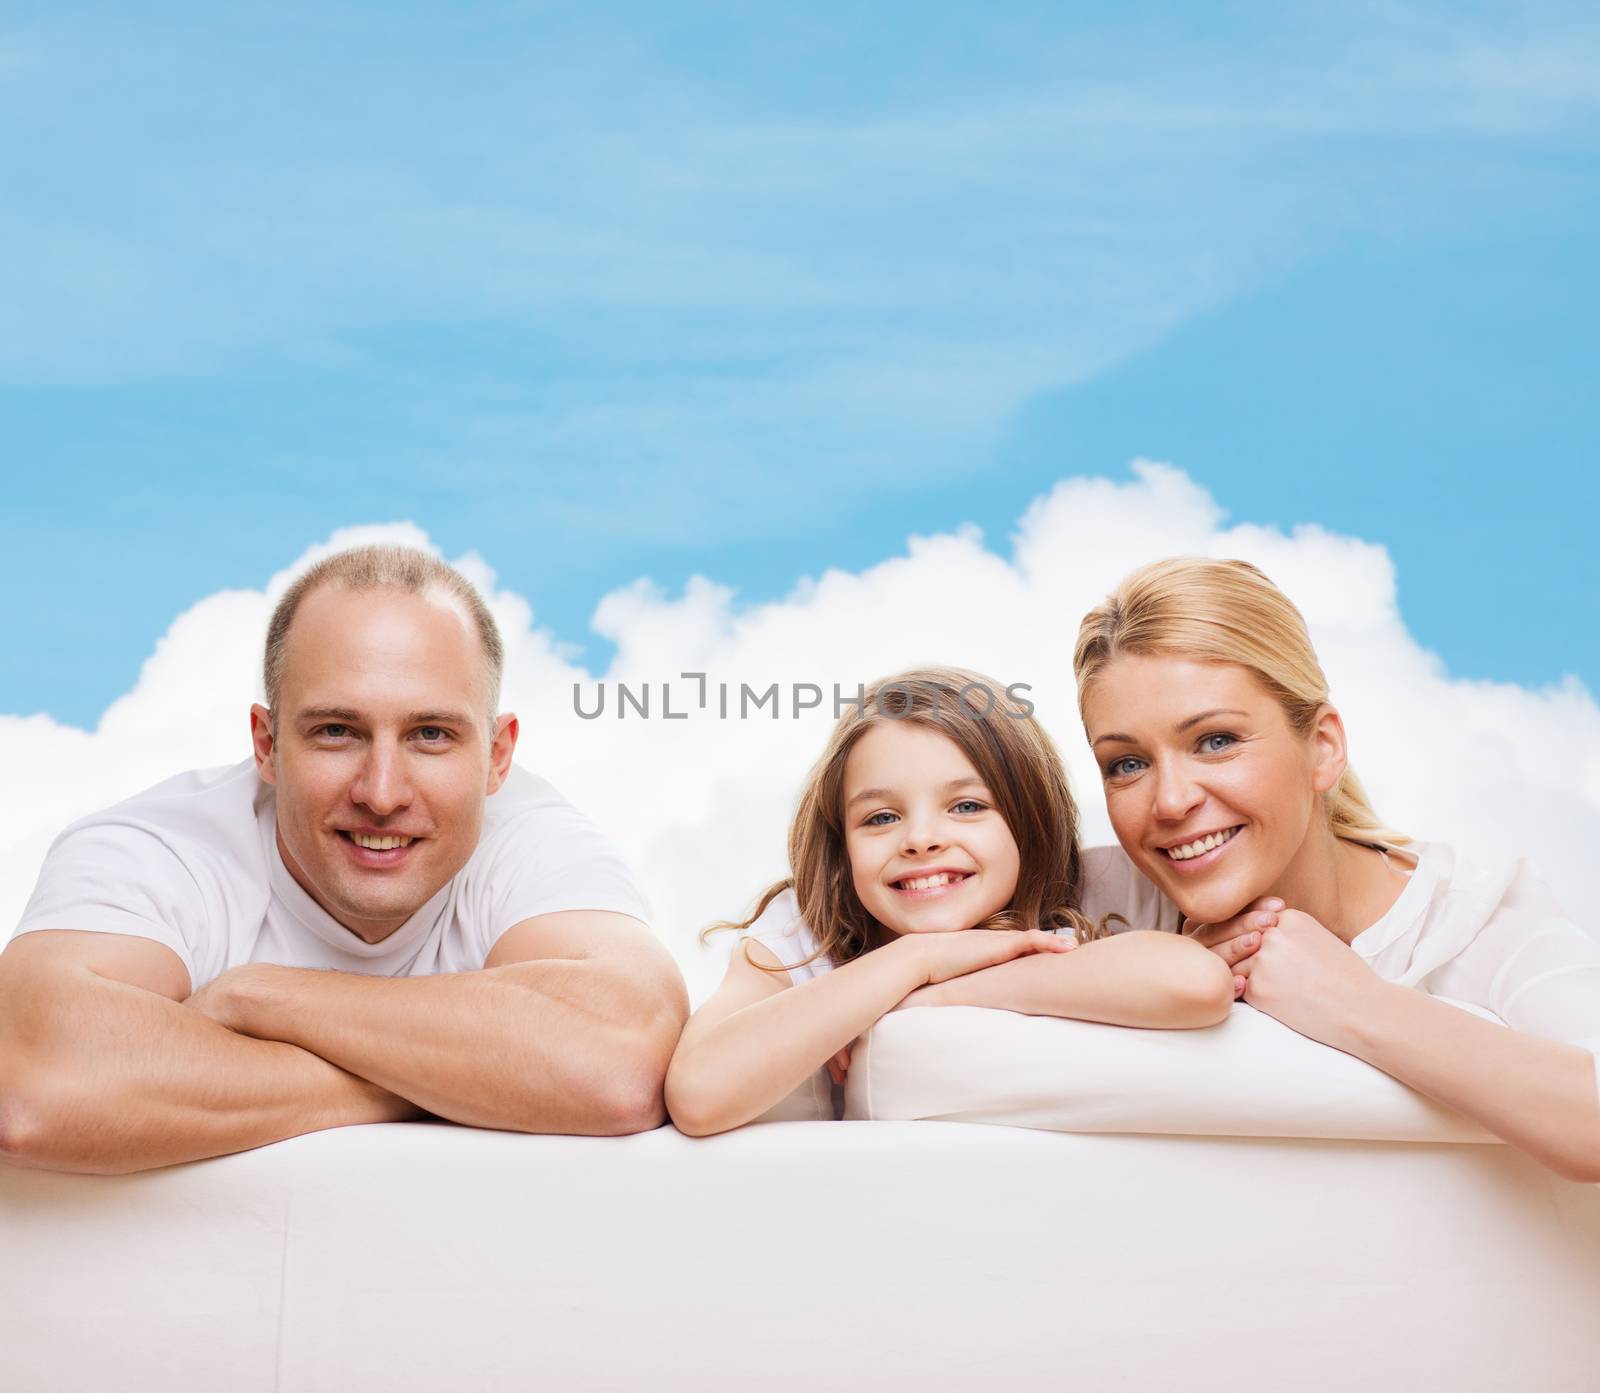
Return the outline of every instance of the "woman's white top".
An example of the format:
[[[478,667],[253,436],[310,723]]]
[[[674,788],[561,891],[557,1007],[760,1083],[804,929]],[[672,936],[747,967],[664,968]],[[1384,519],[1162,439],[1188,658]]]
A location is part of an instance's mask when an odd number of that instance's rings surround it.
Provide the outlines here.
[[[1415,842],[1405,848],[1418,862],[1391,909],[1352,940],[1350,947],[1383,979],[1478,1008],[1524,1034],[1578,1045],[1597,1056],[1597,1080],[1600,1076],[1600,943],[1585,933],[1559,906],[1543,878],[1525,858],[1490,867],[1460,862],[1450,846]],[[1094,922],[1113,912],[1127,921],[1113,928],[1177,930],[1182,914],[1134,866],[1120,846],[1104,846],[1084,852],[1085,886],[1083,912]],[[828,972],[833,967],[800,915],[793,890],[779,894],[743,936],[763,944],[787,969],[795,985]]]
[[[1576,1044],[1600,1057],[1600,943],[1585,933],[1557,903],[1543,878],[1525,858],[1491,867],[1461,862],[1450,847],[1439,844],[1412,843],[1403,849],[1417,857],[1417,865],[1391,909],[1351,941],[1350,947],[1383,979],[1483,1009],[1510,1027],[1529,1035]],[[1127,928],[1177,929],[1181,913],[1134,866],[1119,845],[1086,851],[1084,911],[1092,921],[1114,912],[1127,920]]]

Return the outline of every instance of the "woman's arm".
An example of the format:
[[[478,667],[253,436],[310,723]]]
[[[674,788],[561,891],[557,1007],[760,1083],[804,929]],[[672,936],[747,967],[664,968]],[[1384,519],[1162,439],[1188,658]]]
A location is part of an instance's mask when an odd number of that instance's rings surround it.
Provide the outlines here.
[[[1476,1016],[1413,989],[1379,980],[1361,1010],[1326,1042],[1356,1056],[1479,1123],[1566,1179],[1589,1183],[1600,1182],[1600,1097],[1597,1093],[1595,1056],[1577,1045],[1536,1038]]]
[[[965,929],[957,932],[908,935],[799,985],[792,985],[785,971],[768,972],[745,959],[745,948],[763,967],[781,967],[769,950],[749,940],[737,947],[719,991],[695,1013],[685,1028],[668,1071],[665,1089],[667,1108],[677,1128],[695,1137],[728,1130],[754,1118],[776,1103],[918,987],[1023,955],[1061,953],[1071,945],[1048,933]]]
[[[1059,1016],[1126,1026],[1184,1029],[1211,1026],[1227,1018],[1234,995],[1232,973],[1218,956],[1195,942],[1169,933],[1140,930],[1127,931],[1082,945],[1068,955],[1036,956],[990,967],[919,990],[902,1004],[906,1006],[966,1005],[999,1008],[1027,1014]]]
[[[1597,1092],[1595,1057],[1578,1045],[1536,1037],[1478,1017],[1411,988],[1382,980],[1356,953],[1314,919],[1297,911],[1283,910],[1276,925],[1262,931],[1260,947],[1234,964],[1233,972],[1245,978],[1244,1000],[1305,1035],[1350,1053],[1477,1122],[1567,1179],[1600,1182],[1600,1096]]]

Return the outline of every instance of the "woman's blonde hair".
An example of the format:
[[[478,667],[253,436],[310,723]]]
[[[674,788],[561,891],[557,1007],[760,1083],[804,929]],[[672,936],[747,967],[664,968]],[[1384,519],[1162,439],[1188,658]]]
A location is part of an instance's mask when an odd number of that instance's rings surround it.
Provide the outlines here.
[[[1018,881],[1008,905],[981,926],[1002,929],[1058,928],[1085,934],[1089,926],[1078,910],[1083,885],[1077,814],[1057,748],[1026,706],[990,678],[950,666],[909,670],[872,683],[860,703],[839,720],[807,780],[790,827],[788,847],[791,876],[768,887],[747,920],[715,924],[705,931],[750,928],[778,895],[793,888],[802,920],[812,929],[819,948],[806,962],[822,956],[839,965],[873,948],[885,931],[863,906],[855,890],[846,846],[843,802],[845,765],[852,749],[867,732],[886,723],[904,723],[938,731],[960,747],[986,785],[1016,843],[1019,855]]]
[[[1129,574],[1101,605],[1087,613],[1081,624],[1073,660],[1081,711],[1088,688],[1109,662],[1120,654],[1175,656],[1197,661],[1231,663],[1247,669],[1282,708],[1292,729],[1304,736],[1313,729],[1319,708],[1328,701],[1328,686],[1300,612],[1260,569],[1244,561],[1178,557],[1151,563]],[[1323,795],[1329,830],[1342,839],[1368,845],[1405,845],[1411,838],[1386,827],[1373,809],[1355,773],[1347,767],[1335,786]]]

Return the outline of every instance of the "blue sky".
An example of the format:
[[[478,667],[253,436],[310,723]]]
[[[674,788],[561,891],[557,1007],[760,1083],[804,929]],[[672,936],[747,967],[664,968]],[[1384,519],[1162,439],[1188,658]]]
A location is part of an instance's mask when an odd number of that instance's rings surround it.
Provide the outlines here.
[[[976,521],[998,548],[1030,499],[1067,474],[1122,475],[1139,454],[1179,464],[1242,520],[1321,523],[1389,546],[1411,629],[1458,674],[1545,684],[1570,671],[1600,691],[1596,362],[1600,20],[1578,4],[1300,7],[1051,4],[810,6],[517,4],[120,7],[53,3],[0,10],[0,430],[1,710],[93,724],[177,612],[214,590],[262,581],[339,525],[412,518],[451,555],[476,547],[559,636],[605,657],[586,624],[600,595],[643,574],[673,590],[698,571],[759,601],[828,566],[862,567],[902,549],[907,535]]]

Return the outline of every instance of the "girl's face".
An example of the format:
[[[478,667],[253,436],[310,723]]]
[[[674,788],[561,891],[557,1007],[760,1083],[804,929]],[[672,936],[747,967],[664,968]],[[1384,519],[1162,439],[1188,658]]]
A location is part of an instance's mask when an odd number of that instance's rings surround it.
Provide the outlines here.
[[[846,761],[842,794],[846,844],[855,890],[869,914],[892,933],[943,932],[973,927],[1008,906],[1015,892],[1019,870],[1019,850],[987,787],[959,746],[939,731],[907,721],[887,721],[874,726],[854,746]]]
[[[1169,657],[1124,655],[1111,661],[1086,691],[1082,716],[1103,779],[1108,813],[1118,839],[1133,863],[1186,915],[1200,922],[1221,922],[1293,879],[1297,861],[1321,826],[1320,795],[1337,781],[1345,766],[1343,730],[1336,712],[1325,706],[1309,735],[1296,734],[1282,709],[1251,672],[1239,666]]]

